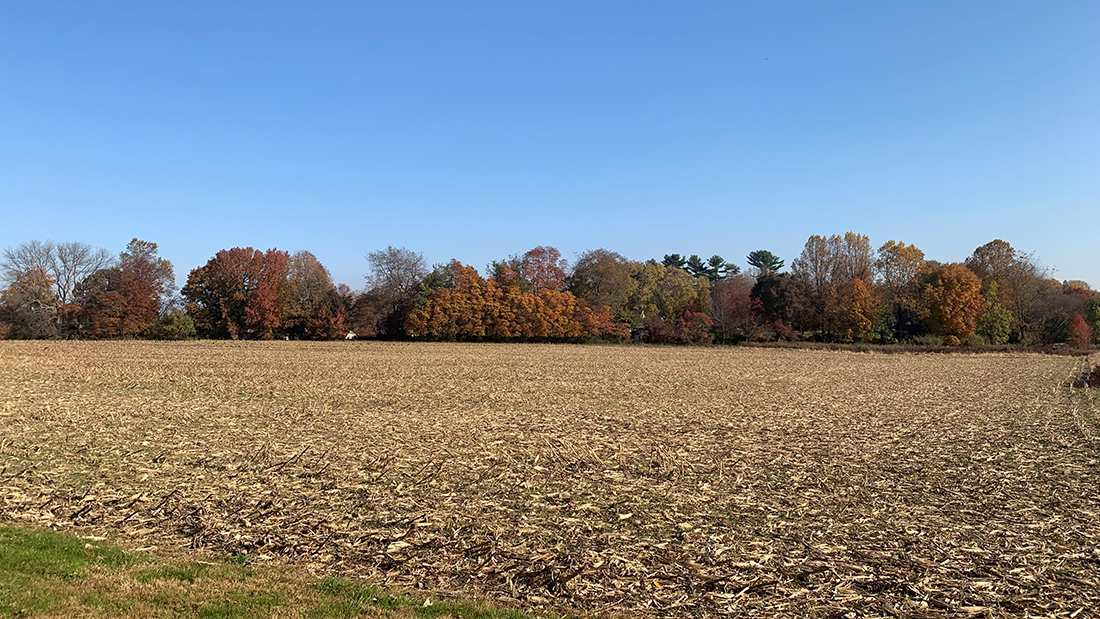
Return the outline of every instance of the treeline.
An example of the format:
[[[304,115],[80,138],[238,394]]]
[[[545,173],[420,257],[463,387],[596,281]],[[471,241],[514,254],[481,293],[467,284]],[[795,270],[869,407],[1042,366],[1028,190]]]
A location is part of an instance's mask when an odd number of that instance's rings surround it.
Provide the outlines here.
[[[7,286],[0,294],[0,338],[35,339],[62,337],[106,338],[111,337],[186,337],[194,335],[193,329],[174,330],[176,323],[187,320],[181,311],[164,313],[170,288],[174,283],[174,272],[171,263],[159,257],[157,244],[133,239],[119,255],[78,242],[62,243],[31,241],[4,250],[0,265],[0,276]]]
[[[1055,281],[1035,258],[998,239],[978,248],[962,262],[943,264],[928,260],[918,247],[891,240],[875,249],[866,235],[811,236],[785,272],[785,261],[763,249],[746,256],[748,272],[718,256],[667,254],[660,260],[632,261],[604,248],[585,252],[569,264],[554,247],[540,247],[490,263],[483,272],[457,261],[429,266],[420,253],[393,246],[367,254],[366,286],[361,292],[333,282],[329,272],[312,253],[234,248],[220,251],[204,265],[190,271],[184,288],[175,292],[173,265],[159,256],[157,244],[135,239],[118,255],[80,243],[27,242],[4,250],[0,265],[0,338],[337,339],[353,336],[404,339],[516,341],[626,340],[678,343],[735,343],[746,340],[794,340],[955,345],[1068,343],[1081,349],[1100,339],[1100,294],[1081,281]]]

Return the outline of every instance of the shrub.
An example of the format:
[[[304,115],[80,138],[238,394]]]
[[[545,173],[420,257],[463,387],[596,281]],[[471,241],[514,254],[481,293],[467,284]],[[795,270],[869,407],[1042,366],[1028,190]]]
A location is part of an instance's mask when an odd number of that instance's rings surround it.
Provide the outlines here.
[[[151,330],[150,334],[156,339],[175,340],[192,339],[196,337],[196,326],[191,316],[178,308],[171,308],[158,322]]]
[[[988,346],[990,343],[988,339],[979,333],[974,333],[967,341],[967,346],[977,347]]]
[[[683,343],[710,343],[712,338],[711,332],[712,320],[704,313],[696,310],[693,302],[676,323],[674,336],[676,341]]]
[[[1068,344],[1074,348],[1083,349],[1087,349],[1091,340],[1093,330],[1080,314],[1076,314],[1071,320],[1067,330],[1067,336]]]
[[[797,339],[793,329],[784,324],[782,320],[776,320],[773,326],[778,338],[787,341],[793,341]]]
[[[945,343],[944,337],[932,334],[927,334],[912,338],[911,342],[916,345],[921,346],[942,347]]]
[[[643,341],[649,343],[662,343],[671,341],[674,335],[674,331],[671,325],[661,317],[657,316],[653,316],[646,319],[642,336]]]

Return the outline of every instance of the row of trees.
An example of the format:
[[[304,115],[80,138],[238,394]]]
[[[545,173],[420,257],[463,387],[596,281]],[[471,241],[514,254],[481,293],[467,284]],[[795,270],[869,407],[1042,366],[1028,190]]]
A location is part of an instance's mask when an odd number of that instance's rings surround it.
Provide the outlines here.
[[[173,267],[170,262],[160,257],[155,243],[133,239],[118,256],[80,242],[60,243],[32,241],[4,251],[0,264],[0,275],[8,285],[0,294],[0,337],[32,339],[58,337],[174,337],[173,326],[185,318],[179,310],[162,314],[162,309],[172,306],[169,300],[174,281]],[[181,336],[194,335],[185,330]]]
[[[483,279],[474,268],[453,261],[445,266],[436,266],[403,326],[409,336],[448,339],[464,338],[515,339],[569,339],[603,337],[613,339],[624,339],[630,336],[630,325],[613,321],[607,306],[592,306],[570,293],[538,282],[538,277],[526,280],[529,286],[521,286],[523,279],[506,265],[502,266],[499,274]]]
[[[489,263],[484,274],[457,261],[429,266],[420,253],[392,247],[369,253],[365,288],[358,292],[334,283],[329,272],[312,253],[238,248],[223,250],[189,273],[185,287],[176,295],[172,265],[158,255],[156,244],[135,239],[117,256],[81,243],[28,242],[5,250],[0,261],[0,338],[115,337],[273,339],[336,339],[351,331],[365,337],[516,340],[625,339],[632,336],[653,342],[734,342],[749,339],[807,339],[821,341],[1024,344],[1069,343],[1083,347],[1100,337],[1100,295],[1083,282],[1053,280],[1034,258],[997,239],[978,248],[964,262],[944,264],[927,260],[920,248],[891,240],[875,249],[865,235],[850,232],[827,237],[811,236],[786,273],[784,260],[764,249],[747,255],[748,273],[719,256],[667,254],[662,260],[632,261],[605,248],[584,252],[570,265],[554,247],[539,247]]]
[[[1031,255],[1017,251],[1006,242],[998,239],[979,247],[964,262],[944,264],[926,259],[920,248],[891,240],[874,250],[867,236],[850,233],[828,237],[811,236],[799,257],[792,262],[790,273],[769,273],[758,277],[749,296],[760,303],[756,315],[779,333],[789,329],[816,339],[870,341],[882,343],[941,340],[947,344],[974,343],[1054,344],[1071,340],[1079,344],[1083,330],[1100,328],[1100,296],[1084,282],[1053,280]]]

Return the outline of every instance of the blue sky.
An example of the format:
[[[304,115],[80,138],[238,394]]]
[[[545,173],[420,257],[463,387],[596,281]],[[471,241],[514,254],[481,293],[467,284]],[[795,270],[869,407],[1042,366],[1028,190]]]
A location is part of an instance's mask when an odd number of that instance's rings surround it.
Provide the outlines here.
[[[865,232],[876,245],[892,238],[917,244],[930,258],[954,262],[995,237],[1035,254],[1061,278],[1100,282],[1100,2],[1080,2],[384,2],[85,3],[11,2],[0,4],[0,247],[31,239],[80,240],[119,251],[132,236],[156,242],[175,265],[179,282],[218,250],[235,245],[313,251],[339,280],[361,288],[366,252],[391,244],[423,251],[433,263],[455,258],[475,266],[543,244],[555,245],[566,255],[602,246],[638,260],[677,253],[720,254],[741,264],[748,251],[766,247],[790,262],[810,234]]]

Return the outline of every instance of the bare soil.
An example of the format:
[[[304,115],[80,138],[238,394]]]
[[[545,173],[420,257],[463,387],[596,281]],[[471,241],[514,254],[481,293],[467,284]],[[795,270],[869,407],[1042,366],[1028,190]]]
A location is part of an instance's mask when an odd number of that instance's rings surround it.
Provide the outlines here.
[[[245,554],[264,561],[285,561],[392,586],[487,596],[518,607],[546,605],[588,613],[627,616],[961,617],[1087,616],[1100,606],[1100,402],[1093,389],[1072,386],[1088,367],[1086,358],[1035,354],[923,355],[750,348],[688,348],[486,344],[151,342],[0,342],[0,520],[105,534],[128,547],[187,548]]]

